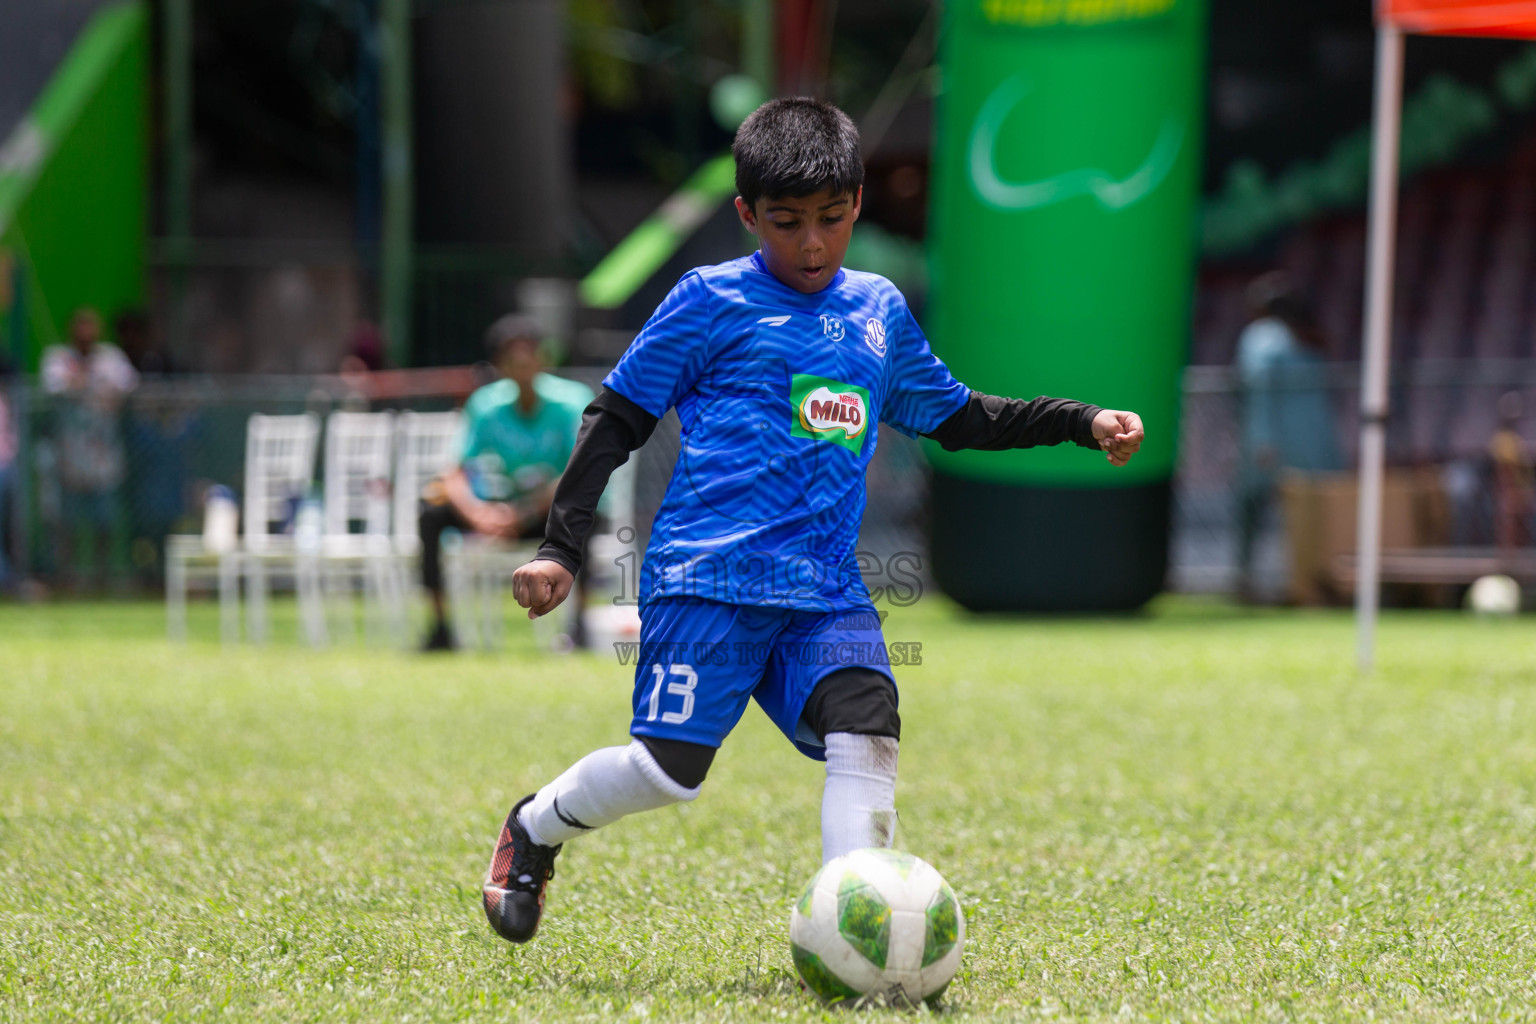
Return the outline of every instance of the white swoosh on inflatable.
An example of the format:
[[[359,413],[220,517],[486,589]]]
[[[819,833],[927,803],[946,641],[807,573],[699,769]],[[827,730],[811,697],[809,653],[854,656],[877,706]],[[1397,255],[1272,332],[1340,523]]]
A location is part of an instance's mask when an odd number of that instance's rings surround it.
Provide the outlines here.
[[[1042,207],[1079,196],[1091,195],[1106,208],[1112,210],[1126,208],[1146,197],[1160,185],[1174,165],[1182,147],[1184,126],[1178,117],[1167,116],[1148,156],[1131,175],[1120,181],[1113,180],[1107,172],[1096,168],[1079,168],[1033,182],[1008,182],[998,175],[994,158],[999,129],[1012,109],[1032,88],[1022,74],[1002,82],[982,105],[972,129],[969,152],[970,175],[973,187],[985,203],[999,209],[1020,210]]]

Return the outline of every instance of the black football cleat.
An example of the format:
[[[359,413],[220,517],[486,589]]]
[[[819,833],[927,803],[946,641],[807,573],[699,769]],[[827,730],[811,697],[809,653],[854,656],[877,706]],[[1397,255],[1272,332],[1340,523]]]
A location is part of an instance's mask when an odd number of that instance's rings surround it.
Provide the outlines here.
[[[534,796],[530,795],[517,802],[509,814],[500,835],[483,889],[483,905],[490,925],[497,934],[511,942],[522,943],[534,938],[544,905],[546,884],[554,875],[554,861],[562,846],[551,847],[535,844],[518,821],[518,813]]]

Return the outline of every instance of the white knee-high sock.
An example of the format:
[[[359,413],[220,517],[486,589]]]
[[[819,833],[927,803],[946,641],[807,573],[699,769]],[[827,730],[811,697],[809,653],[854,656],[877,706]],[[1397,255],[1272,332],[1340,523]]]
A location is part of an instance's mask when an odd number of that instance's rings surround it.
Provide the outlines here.
[[[626,815],[697,798],[701,787],[685,788],[670,778],[639,740],[627,746],[604,748],[587,755],[539,792],[519,813],[519,821],[536,844],[556,846]]]
[[[830,732],[825,736],[827,773],[822,808],[823,863],[854,850],[872,847],[889,848],[893,845],[896,820],[894,800],[899,744],[895,738]]]

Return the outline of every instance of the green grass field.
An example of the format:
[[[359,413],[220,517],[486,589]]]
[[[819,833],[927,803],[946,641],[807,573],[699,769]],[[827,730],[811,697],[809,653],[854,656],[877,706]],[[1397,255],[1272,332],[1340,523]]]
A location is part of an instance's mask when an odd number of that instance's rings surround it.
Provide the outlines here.
[[[624,742],[630,678],[613,657],[540,655],[529,649],[432,659],[385,650],[169,646],[156,605],[0,606],[0,1020],[95,1019],[658,1021],[845,1019],[815,1006],[796,985],[786,940],[791,902],[818,865],[820,766],[799,757],[754,708],[725,747],[698,802],[629,820],[566,847],[538,940],[514,949],[489,933],[477,888],[506,807],[593,747]],[[1525,1020],[1536,1014],[1536,633],[1530,620],[1488,622],[1442,613],[1388,615],[1379,673],[1363,681],[1352,672],[1352,624],[1345,613],[1250,613],[1173,599],[1134,619],[976,620],[935,599],[892,613],[887,639],[923,643],[924,665],[904,670],[900,845],[932,861],[953,883],[969,916],[966,960],[941,1012],[964,1020]],[[194,623],[212,636],[211,610]]]

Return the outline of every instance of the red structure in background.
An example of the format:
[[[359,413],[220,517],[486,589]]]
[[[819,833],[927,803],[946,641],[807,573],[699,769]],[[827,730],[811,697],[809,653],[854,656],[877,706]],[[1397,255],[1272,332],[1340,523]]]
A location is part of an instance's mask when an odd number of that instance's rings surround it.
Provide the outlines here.
[[[1480,36],[1485,37],[1536,38],[1536,3],[1531,0],[1506,0],[1502,2],[1487,0],[1382,0],[1378,7],[1379,18],[1406,33]]]
[[[826,0],[780,0],[776,5],[776,48],[778,56],[777,86],[779,95],[821,95],[826,81],[831,39],[830,7]]]
[[[1378,0],[1377,56],[1367,263],[1364,360],[1362,366],[1356,605],[1358,666],[1367,671],[1373,664],[1375,624],[1378,610],[1381,549],[1382,488],[1388,406],[1389,364],[1393,309],[1403,65],[1405,33],[1448,34],[1490,37],[1536,38],[1536,0]]]

